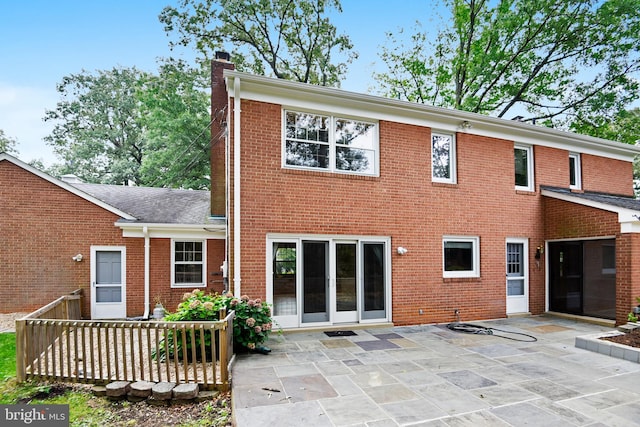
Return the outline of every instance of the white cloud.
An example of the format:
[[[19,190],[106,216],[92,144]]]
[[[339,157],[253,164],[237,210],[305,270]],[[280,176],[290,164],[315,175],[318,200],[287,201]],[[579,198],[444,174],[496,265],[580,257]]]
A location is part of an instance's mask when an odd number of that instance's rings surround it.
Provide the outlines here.
[[[45,109],[54,109],[58,98],[58,93],[54,90],[24,86],[17,86],[0,82],[0,127],[8,137],[15,138],[17,142],[18,157],[26,162],[36,159],[42,160],[45,165],[49,166],[57,161],[51,148],[45,144],[43,138],[51,133],[54,124],[44,122]]]

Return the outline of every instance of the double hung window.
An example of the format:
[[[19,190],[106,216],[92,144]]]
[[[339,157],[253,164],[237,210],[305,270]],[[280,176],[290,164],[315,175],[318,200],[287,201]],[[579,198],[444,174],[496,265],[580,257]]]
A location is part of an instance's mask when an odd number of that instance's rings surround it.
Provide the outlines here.
[[[514,148],[515,172],[515,187],[517,190],[534,191],[533,162],[533,151],[531,146],[522,146],[516,145]]]
[[[450,134],[433,132],[431,140],[432,166],[432,180],[436,182],[455,183],[456,181],[455,162],[455,140],[454,135]]]
[[[206,245],[204,240],[192,241],[173,240],[172,243],[172,287],[202,287],[206,286],[205,278],[206,276]]]
[[[569,156],[570,185],[570,189],[581,189],[581,175],[580,154],[574,153],[570,153]]]
[[[285,131],[283,161],[285,167],[322,170],[331,172],[360,174],[367,175],[378,175],[378,127],[376,123],[312,113],[285,111]]]

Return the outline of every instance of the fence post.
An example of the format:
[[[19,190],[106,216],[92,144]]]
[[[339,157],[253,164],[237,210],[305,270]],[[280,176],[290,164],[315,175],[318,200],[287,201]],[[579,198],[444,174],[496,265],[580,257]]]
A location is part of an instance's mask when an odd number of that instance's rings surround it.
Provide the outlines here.
[[[25,342],[25,338],[26,320],[20,319],[15,321],[16,333],[16,376],[19,383],[26,381],[26,365]]]

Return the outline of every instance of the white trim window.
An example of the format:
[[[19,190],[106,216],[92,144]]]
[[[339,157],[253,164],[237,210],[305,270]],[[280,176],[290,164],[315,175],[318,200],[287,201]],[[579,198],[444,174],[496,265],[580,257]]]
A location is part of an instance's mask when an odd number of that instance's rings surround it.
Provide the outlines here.
[[[515,176],[515,190],[534,191],[534,178],[533,155],[533,150],[531,146],[515,145],[514,148]]]
[[[378,174],[379,151],[378,128],[377,123],[347,118],[341,118],[322,114],[288,111],[284,111],[283,167],[309,169],[340,173],[349,173],[374,176]]]
[[[580,154],[576,153],[569,153],[569,166],[570,184],[570,188],[580,190],[581,188],[581,167]]]
[[[432,175],[432,182],[456,183],[456,169],[455,146],[455,136],[451,134],[436,132],[432,132],[431,141]]]
[[[480,277],[480,269],[479,262],[480,258],[479,249],[479,237],[475,236],[443,236],[443,278],[450,278]]]
[[[171,287],[206,287],[206,240],[172,240],[172,266]]]

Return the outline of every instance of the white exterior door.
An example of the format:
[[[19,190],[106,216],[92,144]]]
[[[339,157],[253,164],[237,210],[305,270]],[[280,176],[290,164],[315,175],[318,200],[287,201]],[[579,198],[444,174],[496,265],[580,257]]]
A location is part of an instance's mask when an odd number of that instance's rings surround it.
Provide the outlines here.
[[[91,315],[92,319],[120,319],[126,317],[126,247],[91,247]]]
[[[507,297],[506,306],[506,314],[526,313],[529,311],[528,300],[528,241],[525,239],[507,239],[506,244],[506,293]]]

